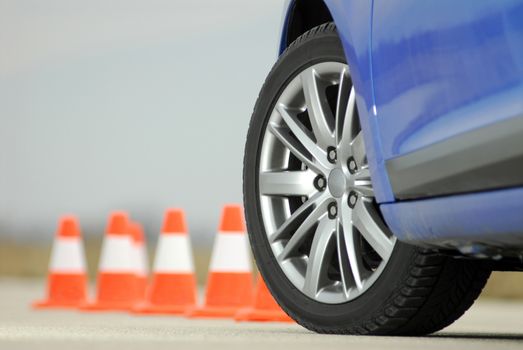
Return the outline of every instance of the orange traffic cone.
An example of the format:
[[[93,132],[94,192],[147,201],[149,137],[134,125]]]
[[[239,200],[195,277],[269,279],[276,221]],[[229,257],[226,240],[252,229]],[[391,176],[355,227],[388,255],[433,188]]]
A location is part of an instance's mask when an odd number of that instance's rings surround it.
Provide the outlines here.
[[[65,216],[61,218],[53,247],[51,256],[47,286],[47,299],[43,301],[34,302],[33,307],[38,308],[74,308],[85,302],[87,298],[87,285],[85,255],[79,227],[76,217],[71,216]]]
[[[135,264],[135,268],[137,289],[136,293],[139,300],[144,300],[148,281],[148,262],[147,253],[144,234],[142,225],[136,222],[132,222],[130,226],[130,231],[133,238],[133,263]]]
[[[252,306],[238,311],[235,316],[236,321],[267,321],[290,322],[294,322],[280,307],[275,301],[260,274],[259,276],[256,289],[254,302]]]
[[[146,302],[136,307],[134,311],[138,313],[152,313],[175,314],[183,313],[190,307],[195,307],[197,295],[193,260],[191,246],[188,234],[183,211],[179,209],[169,209],[166,213],[160,237],[158,243],[154,264],[152,282],[148,290]]]
[[[211,261],[206,293],[206,299],[203,307],[191,310],[186,314],[191,317],[233,317],[238,310],[251,304],[253,292],[251,265],[248,242],[241,207],[237,205],[229,205],[224,207],[219,231],[215,243]]]
[[[95,303],[85,305],[80,308],[83,310],[130,310],[137,300],[137,285],[136,280],[135,265],[132,260],[133,256],[133,242],[132,237],[129,231],[129,222],[127,214],[122,212],[116,212],[111,215],[102,249],[99,268],[97,292]]]

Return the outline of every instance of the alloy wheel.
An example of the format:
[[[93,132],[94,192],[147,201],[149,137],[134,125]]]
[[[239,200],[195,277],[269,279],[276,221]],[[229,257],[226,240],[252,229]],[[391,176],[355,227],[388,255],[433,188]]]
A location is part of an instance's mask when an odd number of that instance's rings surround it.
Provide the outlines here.
[[[376,204],[356,104],[356,96],[347,64],[339,62],[322,62],[307,68],[294,77],[285,87],[279,96],[269,117],[263,138],[258,171],[258,186],[260,206],[265,231],[276,260],[288,279],[303,293],[316,301],[334,304],[349,301],[364,293],[376,280],[385,267],[394,247],[395,239],[384,224]]]

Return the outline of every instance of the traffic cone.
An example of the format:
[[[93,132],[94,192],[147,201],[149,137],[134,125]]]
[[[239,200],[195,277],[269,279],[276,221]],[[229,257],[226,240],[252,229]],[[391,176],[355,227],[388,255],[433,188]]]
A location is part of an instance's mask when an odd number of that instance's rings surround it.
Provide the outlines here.
[[[280,307],[273,298],[262,277],[259,274],[253,305],[247,308],[241,309],[236,313],[235,318],[238,321],[266,321],[289,322],[294,322]]]
[[[86,266],[84,249],[80,231],[77,219],[72,216],[65,216],[60,219],[59,226],[53,246],[50,263],[47,285],[47,299],[42,301],[37,301],[32,305],[36,308],[75,308],[86,301],[87,297],[87,287]]]
[[[135,263],[135,268],[137,289],[136,293],[139,300],[144,300],[148,281],[148,263],[147,252],[144,233],[142,225],[136,222],[132,222],[130,226],[130,231],[133,238],[133,263]]]
[[[250,254],[241,207],[237,205],[229,205],[224,207],[219,230],[214,246],[210,267],[205,298],[203,307],[191,310],[186,314],[190,317],[217,318],[233,317],[239,309],[246,307],[252,303],[253,290]]]
[[[99,267],[97,293],[95,302],[81,307],[82,310],[130,310],[137,300],[137,288],[135,266],[132,260],[133,256],[133,240],[129,230],[129,220],[127,214],[122,212],[116,212],[111,215],[102,249]]]
[[[146,302],[138,306],[133,310],[137,313],[145,313],[176,314],[184,313],[187,309],[196,305],[197,291],[192,252],[183,211],[179,209],[169,209],[166,213],[157,248],[154,264],[152,281],[147,294]]]

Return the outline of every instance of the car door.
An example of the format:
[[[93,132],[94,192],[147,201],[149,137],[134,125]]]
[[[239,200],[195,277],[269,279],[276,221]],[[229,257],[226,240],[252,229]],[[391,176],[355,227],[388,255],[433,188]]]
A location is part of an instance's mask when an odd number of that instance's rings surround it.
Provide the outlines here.
[[[461,178],[450,186],[451,180],[455,180],[458,172],[462,178],[474,169],[491,168],[495,162],[484,160],[474,151],[479,135],[461,138],[471,132],[516,118],[521,119],[523,106],[523,2],[516,0],[457,1],[453,0],[373,0],[370,46],[374,104],[381,141],[381,151],[386,163],[393,191],[397,198],[411,198],[500,187],[508,184],[489,184],[492,174],[486,171],[486,180],[471,187]],[[468,151],[452,163],[449,152],[459,152],[465,147]],[[518,121],[518,125],[506,124],[503,130],[522,127]],[[428,177],[427,181],[412,182],[415,177]],[[446,154],[434,155],[434,150],[441,152],[446,143]],[[408,161],[394,161],[409,156]],[[487,138],[494,132],[486,131]],[[471,161],[469,169],[464,164]],[[489,156],[497,157],[495,152]]]

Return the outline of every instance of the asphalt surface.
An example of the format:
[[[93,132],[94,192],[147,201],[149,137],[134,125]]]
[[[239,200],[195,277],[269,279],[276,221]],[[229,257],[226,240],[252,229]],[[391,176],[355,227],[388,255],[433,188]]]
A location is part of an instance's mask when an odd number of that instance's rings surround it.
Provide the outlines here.
[[[414,349],[428,350],[433,349],[457,350],[474,349],[523,349],[523,302],[508,302],[488,300],[481,300],[459,321],[437,334],[425,337],[377,337],[322,335],[314,334],[294,324],[262,323],[238,323],[228,320],[191,320],[179,317],[135,316],[122,313],[82,313],[74,311],[32,311],[29,304],[43,294],[43,282],[6,279],[0,279],[0,349],[32,349],[36,346],[41,349],[187,349],[293,349],[399,349],[403,350]]]

